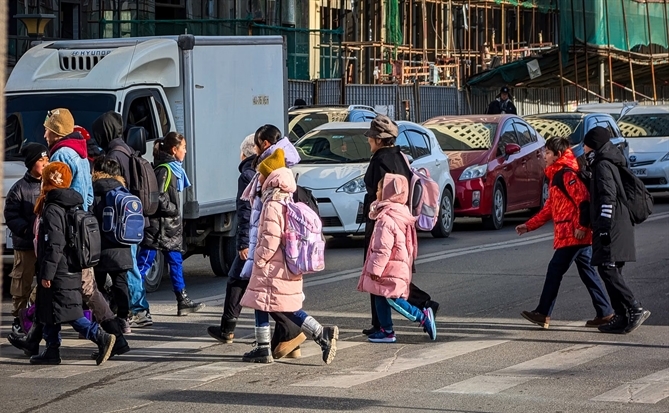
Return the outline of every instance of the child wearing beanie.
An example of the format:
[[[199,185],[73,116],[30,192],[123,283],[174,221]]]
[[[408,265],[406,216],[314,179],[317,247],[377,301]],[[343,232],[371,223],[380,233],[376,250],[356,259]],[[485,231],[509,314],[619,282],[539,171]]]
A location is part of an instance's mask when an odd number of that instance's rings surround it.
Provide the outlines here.
[[[255,309],[255,335],[257,347],[244,355],[242,360],[247,362],[268,363],[274,362],[270,346],[271,339],[269,319],[270,313],[281,313],[301,329],[308,336],[321,346],[323,362],[330,365],[336,354],[336,341],[338,337],[338,326],[324,327],[302,309],[303,296],[301,275],[293,274],[288,270],[282,245],[286,223],[286,203],[290,202],[297,186],[292,173],[286,166],[284,150],[278,148],[257,166],[261,188],[262,211],[260,215],[256,244],[250,281],[241,302],[242,306]]]
[[[38,216],[37,247],[37,283],[36,317],[41,325],[47,348],[39,354],[31,357],[30,364],[47,365],[60,364],[60,327],[62,323],[68,323],[81,335],[98,345],[98,354],[96,362],[99,366],[109,358],[116,340],[115,336],[104,332],[96,322],[89,321],[83,314],[81,293],[82,271],[77,252],[68,240],[68,212],[77,209],[83,209],[83,197],[71,187],[72,173],[67,164],[60,162],[53,162],[44,168],[41,193],[36,203],[35,212]]]
[[[36,218],[34,211],[35,204],[40,194],[42,171],[48,163],[48,149],[43,145],[36,143],[29,143],[22,147],[20,153],[25,158],[24,162],[27,170],[23,178],[16,182],[7,194],[4,211],[5,221],[8,229],[11,233],[11,245],[7,246],[14,249],[14,260],[12,272],[10,273],[11,283],[10,291],[12,298],[14,321],[12,327],[14,333],[24,333],[19,315],[24,316],[32,289],[32,284],[35,272],[36,257],[33,246],[34,235],[33,230]]]

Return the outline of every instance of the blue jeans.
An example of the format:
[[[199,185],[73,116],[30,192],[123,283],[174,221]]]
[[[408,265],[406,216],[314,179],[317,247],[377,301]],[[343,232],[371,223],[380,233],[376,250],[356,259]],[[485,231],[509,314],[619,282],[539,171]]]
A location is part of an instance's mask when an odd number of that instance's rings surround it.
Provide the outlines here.
[[[141,311],[149,311],[149,304],[146,298],[146,293],[143,284],[143,278],[138,266],[138,245],[132,245],[131,249],[133,261],[133,268],[127,272],[127,277],[129,297],[129,305],[131,313],[135,314]]]
[[[295,312],[284,312],[280,313],[287,317],[288,319],[300,328],[308,316],[308,314],[302,310],[299,310]],[[270,313],[258,310],[255,310],[255,323],[256,327],[269,327],[269,317]]]
[[[76,332],[95,343],[95,338],[99,328],[98,324],[89,320],[85,317],[82,317],[69,323]],[[60,334],[61,328],[61,324],[44,324],[43,331],[43,336],[48,347],[56,348],[60,346],[61,339]]]
[[[393,331],[393,326],[391,312],[391,308],[412,322],[421,322],[424,320],[425,316],[422,310],[410,304],[404,298],[387,298],[379,296],[375,296],[375,302],[376,310],[380,324],[380,327],[387,332]]]
[[[171,279],[173,287],[175,293],[182,292],[185,288],[185,282],[183,276],[183,258],[180,251],[161,251],[169,266]],[[137,261],[140,272],[143,279],[155,261],[158,251],[153,249],[144,248],[139,251]]]
[[[543,315],[550,316],[553,310],[563,276],[568,270],[573,262],[575,262],[581,279],[585,285],[590,295],[598,317],[602,317],[610,315],[614,312],[608,299],[604,291],[603,285],[595,270],[590,264],[592,254],[592,250],[591,246],[572,246],[556,249],[554,255],[549,264],[545,281],[539,304],[535,311]]]

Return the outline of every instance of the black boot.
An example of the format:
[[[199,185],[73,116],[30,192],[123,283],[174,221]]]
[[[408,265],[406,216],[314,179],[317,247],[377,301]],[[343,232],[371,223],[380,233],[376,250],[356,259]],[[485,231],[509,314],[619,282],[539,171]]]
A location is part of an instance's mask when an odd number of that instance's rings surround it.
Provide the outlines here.
[[[131,351],[127,341],[122,334],[122,330],[120,325],[121,321],[117,318],[100,322],[100,327],[106,332],[115,336],[116,340],[109,358],[111,358],[117,355],[121,355]],[[98,351],[91,353],[91,359],[96,360],[98,359],[99,353]]]
[[[18,349],[23,350],[28,357],[39,355],[39,344],[42,338],[42,323],[33,323],[32,327],[25,336],[17,335],[13,333],[9,334],[8,340],[12,345]]]
[[[599,326],[598,329],[600,332],[614,334],[624,334],[626,329],[628,325],[628,321],[626,315],[615,314],[611,320],[607,323]]]
[[[270,336],[270,327],[255,327],[256,348],[249,352],[243,355],[243,362],[263,363],[268,364],[273,362],[273,358],[271,353],[270,344],[271,337]]]
[[[651,312],[644,309],[638,301],[636,301],[634,306],[628,309],[628,323],[625,329],[625,334],[630,333],[637,329],[651,314]]]
[[[96,359],[96,364],[100,365],[109,359],[110,357],[116,341],[116,336],[112,334],[105,333],[102,328],[98,328],[95,339],[95,343],[97,344],[98,348],[98,356]]]
[[[59,365],[61,362],[59,351],[59,347],[48,347],[38,355],[35,355],[30,358],[30,364],[37,365]]]
[[[193,302],[188,296],[185,289],[175,294],[178,302],[178,316],[184,316],[190,313],[197,312],[204,308],[206,304]]]
[[[324,327],[312,317],[308,315],[302,326],[302,330],[317,343],[321,347],[323,360],[326,364],[330,364],[336,356],[336,342],[338,338],[339,331],[337,326],[330,326]]]
[[[209,335],[213,338],[224,343],[228,344],[233,343],[234,336],[234,332],[237,322],[237,318],[227,320],[227,319],[222,320],[222,324],[220,327],[216,326],[210,326],[207,330]]]

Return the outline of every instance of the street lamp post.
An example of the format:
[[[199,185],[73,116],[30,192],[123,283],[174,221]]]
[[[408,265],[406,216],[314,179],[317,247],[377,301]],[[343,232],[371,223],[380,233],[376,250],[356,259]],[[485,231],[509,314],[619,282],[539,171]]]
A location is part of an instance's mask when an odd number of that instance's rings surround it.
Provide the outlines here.
[[[26,49],[29,49],[31,41],[40,40],[44,37],[45,28],[50,22],[56,18],[56,16],[52,14],[18,14],[13,17],[21,21],[26,28],[28,36],[30,40]]]

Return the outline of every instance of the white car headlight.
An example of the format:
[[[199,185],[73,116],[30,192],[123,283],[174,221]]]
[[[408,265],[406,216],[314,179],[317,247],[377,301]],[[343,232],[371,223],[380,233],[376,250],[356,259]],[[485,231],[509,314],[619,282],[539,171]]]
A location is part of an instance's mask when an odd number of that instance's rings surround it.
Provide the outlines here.
[[[669,153],[667,153],[660,161],[662,162],[667,161],[669,161]]]
[[[336,190],[336,192],[343,192],[349,194],[354,194],[366,192],[366,186],[364,182],[364,174],[346,183]]]
[[[464,170],[459,179],[461,181],[470,180],[484,177],[487,172],[487,164],[483,165],[474,165],[469,167]]]

